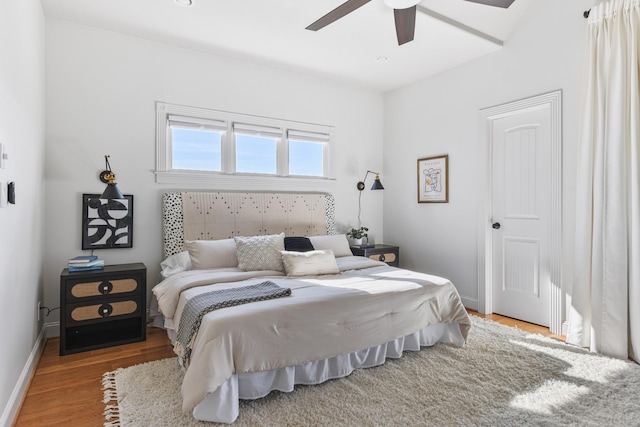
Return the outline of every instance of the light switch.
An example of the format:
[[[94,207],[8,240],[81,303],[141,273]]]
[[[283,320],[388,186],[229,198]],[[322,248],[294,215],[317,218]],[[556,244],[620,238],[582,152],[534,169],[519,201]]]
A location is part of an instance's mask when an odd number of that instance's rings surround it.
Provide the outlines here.
[[[4,169],[5,167],[5,159],[4,144],[0,143],[0,169]]]
[[[9,204],[15,204],[15,184],[14,182],[10,182],[8,185],[7,199]]]

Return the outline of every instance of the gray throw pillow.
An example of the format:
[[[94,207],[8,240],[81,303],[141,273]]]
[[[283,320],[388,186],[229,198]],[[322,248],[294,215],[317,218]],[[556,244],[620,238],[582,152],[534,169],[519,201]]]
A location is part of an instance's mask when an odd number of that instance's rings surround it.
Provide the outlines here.
[[[284,233],[276,235],[257,236],[247,237],[234,237],[236,245],[238,262],[238,270],[245,271],[274,270],[284,272],[281,251],[284,251]]]

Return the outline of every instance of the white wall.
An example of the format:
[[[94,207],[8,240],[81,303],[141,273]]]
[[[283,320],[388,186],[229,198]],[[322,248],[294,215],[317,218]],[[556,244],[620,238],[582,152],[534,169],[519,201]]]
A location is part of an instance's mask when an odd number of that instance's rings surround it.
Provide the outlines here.
[[[9,424],[22,397],[22,389],[28,380],[28,362],[43,323],[36,320],[36,303],[43,296],[41,267],[44,247],[43,214],[46,210],[44,195],[44,18],[39,0],[14,1],[0,1],[0,143],[4,144],[9,157],[5,168],[0,170],[0,179],[6,191],[6,181],[16,182],[16,204],[0,209],[0,312],[5,320],[5,327],[0,354],[0,425]]]
[[[330,184],[336,199],[336,217],[339,230],[355,225],[357,220],[357,182],[363,178],[367,169],[382,170],[382,133],[383,95],[339,83],[230,60],[54,19],[47,19],[46,44],[47,113],[46,126],[46,165],[47,205],[44,273],[47,305],[58,306],[59,275],[69,257],[80,254],[81,193],[103,192],[104,186],[97,178],[99,171],[104,169],[104,154],[111,154],[111,166],[124,193],[134,195],[134,248],[96,251],[107,263],[144,262],[148,268],[149,290],[156,279],[162,254],[160,209],[162,192],[178,187],[155,184],[153,171],[155,167],[155,101],[336,126],[335,144],[332,148],[332,163],[336,181]],[[382,240],[382,195],[368,191],[363,198],[363,223],[370,227],[376,238]],[[308,190],[317,190],[316,185],[311,185]],[[213,181],[209,188],[217,189]]]
[[[387,94],[385,100],[384,168],[385,172],[384,227],[386,241],[401,244],[401,258],[403,266],[448,277],[457,287],[466,304],[473,308],[477,307],[478,289],[477,263],[478,259],[477,228],[479,187],[478,164],[483,161],[483,154],[479,149],[479,110],[485,108],[560,89],[563,93],[563,281],[565,288],[570,284],[573,253],[577,144],[583,62],[585,50],[586,21],[582,16],[583,11],[591,7],[593,0],[562,1],[552,0],[536,0],[502,50],[449,71]],[[416,162],[418,158],[449,154],[450,175],[449,204],[417,204]]]

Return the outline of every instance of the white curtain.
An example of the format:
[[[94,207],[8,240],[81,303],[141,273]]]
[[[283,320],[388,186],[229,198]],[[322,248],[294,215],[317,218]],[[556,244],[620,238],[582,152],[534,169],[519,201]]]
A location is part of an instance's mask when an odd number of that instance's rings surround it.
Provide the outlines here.
[[[640,362],[640,132],[639,51],[640,0],[610,0],[592,7],[588,20],[586,77],[583,99],[578,166],[576,236],[573,288],[567,342],[584,347],[589,347],[592,351],[623,359],[630,358]]]

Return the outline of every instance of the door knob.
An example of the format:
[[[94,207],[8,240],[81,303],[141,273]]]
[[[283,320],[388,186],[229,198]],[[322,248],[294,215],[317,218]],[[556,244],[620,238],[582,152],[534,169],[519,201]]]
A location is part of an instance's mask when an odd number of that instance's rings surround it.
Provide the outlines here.
[[[498,230],[496,229],[500,229],[501,226],[499,222],[494,223],[492,224],[492,228]]]

